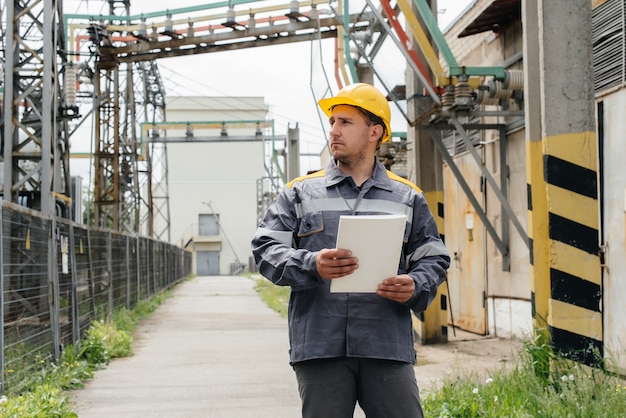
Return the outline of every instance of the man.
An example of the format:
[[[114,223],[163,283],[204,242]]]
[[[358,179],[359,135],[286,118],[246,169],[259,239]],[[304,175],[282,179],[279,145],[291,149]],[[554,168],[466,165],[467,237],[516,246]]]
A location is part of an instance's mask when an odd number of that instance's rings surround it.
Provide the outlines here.
[[[352,418],[357,400],[368,418],[389,417],[410,418],[423,417],[413,365],[416,360],[410,311],[423,312],[433,299],[449,265],[449,255],[441,240],[434,220],[421,191],[410,182],[386,170],[375,156],[380,143],[391,139],[390,110],[386,99],[375,87],[359,82],[344,88],[334,97],[320,100],[319,104],[329,119],[331,127],[329,144],[332,160],[325,170],[296,179],[288,184],[267,212],[252,242],[254,258],[261,274],[276,284],[291,287],[289,310],[290,363],[295,370],[302,402],[302,417],[307,418]],[[373,214],[406,214],[407,221],[397,275],[383,280],[375,293],[330,293],[330,281],[353,273],[358,267],[358,259],[347,249],[335,248],[340,215],[369,215]]]

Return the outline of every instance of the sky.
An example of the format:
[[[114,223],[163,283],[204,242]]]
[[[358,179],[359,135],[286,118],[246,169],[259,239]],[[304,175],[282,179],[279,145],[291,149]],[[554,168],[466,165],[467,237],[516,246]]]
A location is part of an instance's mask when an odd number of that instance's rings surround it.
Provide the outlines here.
[[[321,44],[306,42],[233,51],[163,59],[158,61],[158,66],[167,96],[263,96],[270,109],[270,118],[274,119],[276,135],[286,135],[288,125],[293,127],[297,124],[300,130],[300,152],[306,154],[318,154],[326,144],[327,121],[321,118],[316,103],[324,92],[321,83],[324,73],[331,81],[331,92],[335,94],[332,40],[325,40]],[[438,0],[438,19],[440,28],[444,28],[458,16],[473,0]],[[64,13],[108,13],[108,6],[102,11],[104,2],[80,0],[64,0]],[[167,10],[173,3],[162,0],[130,0],[130,14],[136,14]],[[301,172],[320,168],[319,158],[305,156],[301,161]],[[176,0],[175,7],[180,8],[199,4],[197,0]],[[88,160],[72,162],[72,172],[77,165],[81,171],[87,170]],[[88,152],[84,144],[78,144],[71,149],[81,152]],[[84,179],[88,174],[81,173]]]

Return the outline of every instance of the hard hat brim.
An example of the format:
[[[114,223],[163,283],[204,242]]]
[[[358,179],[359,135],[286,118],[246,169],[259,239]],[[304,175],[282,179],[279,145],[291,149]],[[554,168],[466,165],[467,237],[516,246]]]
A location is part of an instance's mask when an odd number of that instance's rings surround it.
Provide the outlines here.
[[[337,96],[339,97],[334,97],[322,99],[318,101],[318,104],[324,113],[327,117],[331,117],[333,108],[338,105],[348,105],[362,109],[362,107],[354,100],[347,97]],[[383,119],[383,123],[385,127],[385,134],[381,141],[382,142],[386,142],[390,140],[391,136],[391,127]]]

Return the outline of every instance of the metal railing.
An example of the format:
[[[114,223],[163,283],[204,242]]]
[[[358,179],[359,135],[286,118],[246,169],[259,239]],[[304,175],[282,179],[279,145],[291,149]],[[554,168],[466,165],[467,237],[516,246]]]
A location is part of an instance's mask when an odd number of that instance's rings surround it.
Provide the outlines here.
[[[3,202],[1,211],[0,246],[0,268],[0,311],[3,323],[0,333],[0,392],[10,391],[15,393],[28,384],[42,365],[58,359],[64,347],[79,342],[93,321],[104,318],[114,310],[122,308],[132,309],[139,301],[144,300],[188,276],[191,271],[191,254],[176,246],[148,238],[119,233],[115,231],[78,224],[66,219],[43,214],[8,202]]]

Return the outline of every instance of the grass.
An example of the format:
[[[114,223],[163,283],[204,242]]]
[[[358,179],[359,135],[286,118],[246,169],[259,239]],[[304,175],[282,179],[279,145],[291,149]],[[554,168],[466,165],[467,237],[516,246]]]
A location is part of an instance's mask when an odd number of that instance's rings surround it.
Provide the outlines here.
[[[283,317],[287,317],[288,304],[290,293],[290,287],[286,286],[278,286],[267,280],[259,276],[249,276],[256,281],[255,289],[259,294],[262,300],[272,309],[277,312]]]
[[[426,418],[569,418],[620,418],[626,416],[626,382],[607,361],[597,357],[597,367],[591,368],[565,358],[554,352],[545,333],[538,329],[534,336],[524,343],[513,364],[491,372],[487,378],[479,377],[478,373],[463,377],[453,377],[444,380],[441,388],[426,395],[422,401]],[[251,276],[256,282],[255,289],[268,306],[286,317],[290,288],[276,286],[259,276]]]
[[[83,382],[93,377],[94,372],[105,367],[112,359],[131,355],[133,340],[132,335],[141,320],[146,318],[154,312],[167,296],[169,292],[162,292],[148,300],[139,302],[133,310],[120,309],[114,312],[109,319],[93,321],[82,341],[75,346],[69,346],[64,349],[61,357],[57,362],[40,361],[42,367],[36,376],[30,376],[26,387],[18,393],[8,392],[7,396],[0,397],[0,418],[74,418],[78,416],[71,410],[66,391],[82,387]]]
[[[624,381],[600,360],[597,367],[591,368],[569,360],[555,353],[543,332],[537,331],[534,337],[525,343],[518,355],[514,365],[494,371],[484,381],[476,375],[463,378],[445,380],[441,389],[426,396],[422,401],[426,417],[445,418],[486,417],[579,418],[590,418],[594,417],[613,418],[623,417],[626,410],[626,389]]]

